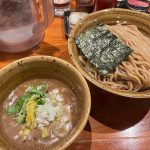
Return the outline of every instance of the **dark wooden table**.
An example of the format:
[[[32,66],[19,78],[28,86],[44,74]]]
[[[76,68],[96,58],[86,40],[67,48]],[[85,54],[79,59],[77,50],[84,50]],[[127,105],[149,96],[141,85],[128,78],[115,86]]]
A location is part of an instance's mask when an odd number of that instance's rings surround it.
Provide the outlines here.
[[[86,126],[84,130],[77,139],[67,150],[150,150],[150,111],[149,113],[150,105],[150,99],[131,99],[113,95],[100,89],[99,89],[90,83],[88,83],[89,85],[92,97],[92,106],[90,116]],[[8,64],[20,58],[35,55],[45,55],[59,57],[71,63],[72,63],[68,54],[67,47],[67,41],[64,34],[63,25],[63,19],[59,18],[55,18],[53,22],[46,31],[45,37],[43,41],[37,46],[28,51],[22,53],[12,54],[0,52],[0,68],[2,68]]]

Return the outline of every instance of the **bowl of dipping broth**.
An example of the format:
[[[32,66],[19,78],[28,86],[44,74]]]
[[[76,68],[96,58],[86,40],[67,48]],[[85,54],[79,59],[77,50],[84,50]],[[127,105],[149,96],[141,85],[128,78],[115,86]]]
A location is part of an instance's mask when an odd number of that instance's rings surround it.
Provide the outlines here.
[[[16,61],[10,64],[4,68],[0,70],[0,117],[0,129],[1,127],[0,136],[0,149],[3,150],[11,149],[14,150],[34,150],[32,149],[40,150],[42,149],[47,150],[60,149],[64,149],[70,145],[76,138],[80,134],[87,122],[90,110],[91,105],[91,101],[90,92],[87,83],[83,77],[77,69],[67,62],[58,58],[53,57],[49,56],[35,56],[31,57],[27,57]]]

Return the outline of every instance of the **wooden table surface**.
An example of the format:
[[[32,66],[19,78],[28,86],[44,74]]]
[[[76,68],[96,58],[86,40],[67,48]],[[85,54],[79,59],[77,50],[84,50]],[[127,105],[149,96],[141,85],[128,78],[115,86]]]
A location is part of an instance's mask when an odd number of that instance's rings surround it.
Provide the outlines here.
[[[90,89],[92,97],[92,106],[90,116],[86,126],[84,130],[77,139],[67,150],[150,150],[150,100],[148,99],[134,99],[124,98],[119,96],[113,95],[109,93],[99,89],[90,83],[88,82]],[[67,47],[67,41],[65,38],[63,27],[63,19],[59,18],[55,18],[53,22],[46,31],[45,37],[43,41],[37,46],[28,51],[22,53],[12,54],[0,52],[0,68],[2,68],[13,61],[23,57],[34,55],[45,55],[59,57],[71,63],[72,63],[68,54]]]

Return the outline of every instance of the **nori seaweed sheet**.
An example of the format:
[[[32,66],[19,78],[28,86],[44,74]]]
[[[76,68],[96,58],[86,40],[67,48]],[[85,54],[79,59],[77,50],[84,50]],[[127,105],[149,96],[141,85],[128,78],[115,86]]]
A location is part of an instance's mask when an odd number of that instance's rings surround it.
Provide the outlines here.
[[[124,43],[106,28],[106,26],[101,24],[98,24],[88,29],[75,38],[75,42],[77,46],[83,54],[99,71],[102,75],[105,75],[115,70],[118,64],[119,64],[128,57],[128,56],[133,50]]]

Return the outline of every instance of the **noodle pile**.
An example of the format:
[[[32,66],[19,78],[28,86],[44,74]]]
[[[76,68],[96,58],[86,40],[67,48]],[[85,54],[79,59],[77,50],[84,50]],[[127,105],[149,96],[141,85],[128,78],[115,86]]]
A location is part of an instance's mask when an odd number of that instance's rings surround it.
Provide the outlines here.
[[[81,54],[79,58],[85,70],[97,80],[101,83],[111,87],[114,88],[121,90],[130,92],[131,91],[137,92],[138,91],[144,90],[150,87],[150,39],[142,34],[137,28],[136,26],[132,25],[128,25],[124,26],[120,25],[114,25],[112,26],[106,25],[107,29],[108,29],[119,38],[124,42],[132,49],[134,50],[128,57],[127,59],[117,66],[116,70],[112,73],[105,75],[107,76],[100,75],[100,74],[96,68],[94,68],[92,64]]]

